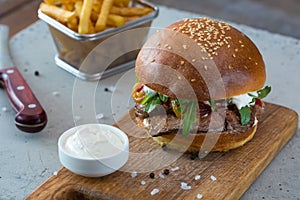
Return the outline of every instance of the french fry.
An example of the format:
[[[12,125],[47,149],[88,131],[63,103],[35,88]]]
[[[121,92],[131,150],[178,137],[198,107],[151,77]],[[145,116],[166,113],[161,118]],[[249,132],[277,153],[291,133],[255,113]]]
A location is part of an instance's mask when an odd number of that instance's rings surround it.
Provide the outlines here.
[[[127,17],[124,17],[125,21],[125,23],[128,22],[136,20],[140,18],[140,16],[131,16]]]
[[[99,13],[97,13],[97,12],[93,10],[91,14],[91,21],[96,23],[96,22],[98,19]]]
[[[63,9],[56,6],[45,4],[47,3],[41,3],[40,6],[41,11],[46,14],[60,22],[65,23],[72,21],[75,17],[76,19],[75,12],[73,12],[67,11]]]
[[[153,11],[151,8],[147,8],[131,7],[120,7],[112,6],[112,7],[110,11],[111,14],[114,14],[124,16],[142,16],[147,14]]]
[[[44,0],[45,3],[49,5],[54,5],[54,0]]]
[[[90,34],[102,31],[108,28],[123,26],[127,22],[135,20],[153,11],[151,8],[129,7],[130,6],[134,6],[136,4],[130,4],[131,0],[44,0],[44,2],[40,4],[41,11],[58,21],[62,23],[72,30],[77,32],[80,34]]]
[[[80,19],[78,29],[78,33],[83,34],[88,34],[89,32],[89,27],[91,12],[92,10],[93,0],[84,0],[83,3],[80,15]]]
[[[95,26],[96,30],[97,31],[101,31],[105,29],[106,28],[106,24],[108,16],[108,15],[113,4],[113,0],[103,0],[102,6]]]
[[[93,5],[93,9],[92,10],[99,14],[101,9],[102,3],[103,3],[102,0],[97,0],[99,1],[95,1]]]
[[[114,5],[120,7],[128,7],[128,6],[130,2],[130,0],[114,0],[113,6]]]
[[[89,21],[89,34],[92,34],[96,32],[94,25],[90,19]]]
[[[78,31],[78,22],[77,18],[73,18],[72,20],[67,23],[67,26],[71,29],[75,31]]]
[[[82,8],[83,2],[82,1],[78,1],[74,3],[76,4],[74,6],[75,10],[75,13],[77,17],[80,17],[80,15]]]
[[[62,4],[62,8],[68,11],[73,11],[74,9],[74,5],[75,4],[71,3],[67,2],[69,3],[64,3]]]
[[[118,15],[110,14],[109,13],[107,21],[107,25],[115,27],[117,27],[121,26],[125,24],[125,20],[124,17]]]

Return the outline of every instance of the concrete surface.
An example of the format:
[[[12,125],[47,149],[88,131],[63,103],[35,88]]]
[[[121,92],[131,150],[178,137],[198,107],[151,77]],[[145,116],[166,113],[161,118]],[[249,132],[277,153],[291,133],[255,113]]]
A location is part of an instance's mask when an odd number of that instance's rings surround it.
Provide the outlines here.
[[[84,83],[81,99],[74,103],[74,87],[75,79],[72,75],[57,67],[54,62],[55,51],[53,42],[45,24],[39,21],[16,35],[10,42],[13,57],[15,62],[48,114],[49,121],[47,126],[41,133],[33,135],[21,132],[15,128],[13,121],[15,113],[9,106],[4,90],[0,90],[0,135],[0,200],[17,199],[22,199],[60,168],[57,152],[57,140],[62,132],[72,127],[77,123],[87,123],[88,119],[73,116],[74,110],[82,111],[89,108],[92,104],[87,107],[77,102],[86,99],[88,88],[95,88],[95,83]],[[290,107],[300,113],[300,98],[298,90],[300,70],[299,66],[300,60],[300,40],[283,36],[241,25],[235,25],[252,39],[258,46],[265,60],[267,68],[267,84],[272,86],[273,90],[267,101]],[[243,196],[241,200],[264,199],[291,199],[300,200],[300,129],[297,133],[284,149],[283,149]],[[119,74],[101,81],[96,85],[95,96],[95,113],[103,113],[105,117],[98,122],[104,123],[111,123],[124,113],[122,109],[128,109],[130,105],[130,95],[134,74],[126,78]],[[186,17],[198,17],[198,14],[171,9],[161,6],[159,17],[154,21],[153,26],[161,28],[173,22]],[[112,88],[122,77],[126,84],[121,84],[122,88],[117,88],[113,94],[118,96],[119,105],[112,111],[111,104],[112,93],[104,92],[104,88]],[[40,72],[39,76],[34,75],[35,70]]]

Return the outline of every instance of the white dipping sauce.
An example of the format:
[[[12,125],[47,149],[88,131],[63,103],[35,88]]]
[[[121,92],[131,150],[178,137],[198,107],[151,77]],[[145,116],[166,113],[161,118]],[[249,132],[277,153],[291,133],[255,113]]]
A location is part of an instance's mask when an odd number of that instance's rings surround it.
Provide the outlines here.
[[[64,149],[69,153],[76,156],[84,158],[97,158],[106,157],[112,155],[121,151],[124,147],[124,142],[121,137],[112,131],[104,129],[98,126],[84,126],[86,127],[81,127],[74,129],[74,133],[70,134],[66,139],[64,145]]]

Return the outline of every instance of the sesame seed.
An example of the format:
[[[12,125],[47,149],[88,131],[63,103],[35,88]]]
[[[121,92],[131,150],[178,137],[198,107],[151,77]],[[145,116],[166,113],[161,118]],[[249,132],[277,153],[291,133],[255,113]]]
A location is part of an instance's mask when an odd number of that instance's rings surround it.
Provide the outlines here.
[[[204,69],[207,70],[209,68],[205,65],[204,64]]]
[[[239,40],[239,43],[242,44],[242,42],[243,41]]]
[[[178,79],[181,80],[182,79],[181,76],[178,76]]]
[[[197,80],[195,79],[191,79],[191,82],[195,82]]]
[[[192,59],[192,62],[195,62],[196,60],[197,59]]]
[[[187,49],[187,45],[183,44],[185,45],[182,45],[183,49]]]
[[[232,66],[230,65],[227,67],[230,69],[232,69]]]
[[[229,48],[230,48],[230,45],[226,46]]]
[[[235,52],[238,52],[238,49],[236,47]]]
[[[233,53],[232,57],[236,58],[236,55],[234,54]]]
[[[252,60],[252,58],[250,57],[247,59]]]
[[[152,58],[151,62],[155,62],[155,60],[156,59]]]
[[[173,48],[170,46],[166,47],[170,50]]]
[[[241,45],[242,49],[244,46],[245,45]]]
[[[165,44],[164,47],[166,48],[170,45],[167,44]]]
[[[183,65],[184,65],[185,62],[184,61],[180,61],[180,64]]]
[[[256,63],[255,61],[255,65],[258,65],[257,61]]]

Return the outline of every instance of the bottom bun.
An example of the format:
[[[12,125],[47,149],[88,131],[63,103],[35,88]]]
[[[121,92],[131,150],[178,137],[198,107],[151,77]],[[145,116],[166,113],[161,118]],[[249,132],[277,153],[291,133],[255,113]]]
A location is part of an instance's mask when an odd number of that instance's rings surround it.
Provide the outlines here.
[[[200,151],[226,151],[242,146],[253,138],[257,128],[257,124],[242,133],[232,133],[227,131],[215,133],[204,133],[190,134],[186,137],[176,133],[171,133],[159,136],[154,136],[156,137],[151,136],[153,140],[162,146],[166,146],[168,149],[172,149],[181,152],[192,153],[196,153]],[[144,126],[137,119],[137,124],[142,127],[148,129]],[[148,134],[150,135],[148,131],[147,129]]]

